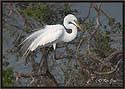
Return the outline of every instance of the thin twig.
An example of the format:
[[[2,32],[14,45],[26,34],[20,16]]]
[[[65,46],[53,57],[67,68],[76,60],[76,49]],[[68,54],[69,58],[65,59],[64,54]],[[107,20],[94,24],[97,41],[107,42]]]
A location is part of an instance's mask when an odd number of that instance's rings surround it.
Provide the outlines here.
[[[92,71],[96,74],[101,75],[110,74],[114,72],[115,72],[118,67],[118,66],[120,63],[122,59],[120,59],[117,63],[115,67],[115,68],[108,72],[102,72]]]
[[[31,76],[34,77],[43,76],[47,76],[47,75],[42,73],[32,74],[23,74],[16,72],[16,80],[18,80],[20,78],[31,78]]]
[[[115,57],[120,54],[122,54],[122,50],[118,50],[112,53],[107,57],[103,60],[105,61],[109,61]]]
[[[92,2],[89,7],[89,11],[88,14],[83,21],[84,23],[89,17],[91,12],[92,4]]]
[[[90,40],[94,37],[98,30],[100,26],[100,21],[99,16],[99,12],[100,11],[96,10],[97,6],[95,9],[97,13],[96,19],[96,23],[95,30],[91,35]]]
[[[81,45],[84,40],[85,39],[81,39],[76,49],[76,59],[78,59],[79,49]]]
[[[110,17],[106,14],[108,13],[105,13],[101,8],[97,8],[99,7],[94,3],[92,3],[92,7],[93,7],[100,13],[101,13],[108,18]]]

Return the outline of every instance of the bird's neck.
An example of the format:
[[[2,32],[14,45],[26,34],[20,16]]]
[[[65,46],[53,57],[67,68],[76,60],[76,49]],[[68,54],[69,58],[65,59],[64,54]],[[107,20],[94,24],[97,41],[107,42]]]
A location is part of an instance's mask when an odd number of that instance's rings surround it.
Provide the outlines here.
[[[64,23],[64,25],[67,30],[71,29],[72,31],[73,32],[69,33],[65,30],[64,29],[64,34],[63,41],[65,42],[69,42],[73,40],[74,40],[77,35],[77,27],[76,26],[72,24]]]

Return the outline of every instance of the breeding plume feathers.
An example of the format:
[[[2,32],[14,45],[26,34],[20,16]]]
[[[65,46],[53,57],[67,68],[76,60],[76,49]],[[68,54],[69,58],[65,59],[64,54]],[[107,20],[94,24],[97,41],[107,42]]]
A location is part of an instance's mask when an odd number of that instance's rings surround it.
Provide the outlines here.
[[[21,50],[24,50],[24,55],[22,56],[28,55],[30,51],[34,51],[38,46],[43,46],[56,41],[57,39],[61,37],[63,33],[63,28],[64,30],[63,26],[59,25],[48,25],[43,29],[41,29],[35,32],[26,38],[26,39],[20,44],[24,46],[21,47]]]

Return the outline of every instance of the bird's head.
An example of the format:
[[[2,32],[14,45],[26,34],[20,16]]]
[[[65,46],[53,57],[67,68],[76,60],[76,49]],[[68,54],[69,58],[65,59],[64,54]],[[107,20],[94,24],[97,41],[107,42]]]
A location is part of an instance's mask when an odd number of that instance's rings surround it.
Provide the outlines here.
[[[70,14],[69,14],[63,19],[66,21],[70,24],[72,24],[79,28],[82,32],[83,30],[80,25],[77,19],[74,15]]]

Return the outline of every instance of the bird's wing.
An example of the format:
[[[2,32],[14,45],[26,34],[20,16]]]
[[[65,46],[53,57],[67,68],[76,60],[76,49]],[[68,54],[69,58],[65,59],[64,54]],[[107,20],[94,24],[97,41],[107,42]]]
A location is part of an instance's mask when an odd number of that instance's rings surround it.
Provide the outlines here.
[[[21,52],[25,52],[24,55],[26,52],[26,51],[28,48],[36,38],[38,38],[41,34],[45,32],[45,28],[47,27],[44,28],[39,30],[33,33],[24,40],[18,47],[21,46],[20,50]]]
[[[62,26],[48,26],[47,28],[46,26],[46,31],[42,34],[36,39],[33,41],[29,48],[31,51],[35,50],[38,46],[42,46],[46,45],[50,43],[52,43],[59,39],[62,35],[64,30],[63,30]]]
[[[35,50],[38,46],[43,46],[47,44],[51,43],[57,40],[62,36],[64,29],[62,25],[57,26],[59,25],[53,25],[51,26],[47,26],[43,29],[35,32],[28,37],[24,40],[23,48],[25,52],[24,55],[26,55],[31,51]]]
[[[33,33],[29,36],[20,44],[19,45],[19,46],[23,44],[24,42],[32,40],[30,41],[32,41],[36,38],[42,33],[46,30],[45,29],[39,28],[38,27],[39,30]]]

